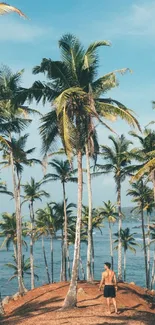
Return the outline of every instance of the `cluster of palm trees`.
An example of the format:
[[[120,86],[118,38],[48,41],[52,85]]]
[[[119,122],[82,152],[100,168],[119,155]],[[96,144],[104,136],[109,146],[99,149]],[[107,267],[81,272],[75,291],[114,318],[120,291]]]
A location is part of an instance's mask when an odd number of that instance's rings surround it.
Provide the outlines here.
[[[30,237],[30,253],[31,287],[34,288],[34,266],[33,247],[37,236],[49,235],[51,240],[51,280],[53,280],[53,252],[52,241],[57,231],[61,228],[62,248],[61,273],[61,281],[71,277],[69,290],[64,302],[63,309],[76,306],[77,298],[77,285],[80,256],[80,246],[81,240],[87,240],[87,281],[92,281],[94,277],[94,262],[93,229],[94,224],[100,228],[103,218],[108,218],[111,243],[110,253],[113,266],[113,254],[111,223],[118,219],[118,279],[122,281],[122,247],[124,247],[124,264],[126,264],[126,247],[122,238],[131,237],[130,244],[134,246],[133,236],[127,229],[123,231],[122,226],[123,218],[121,196],[122,184],[126,177],[130,177],[132,181],[131,188],[128,193],[137,204],[137,210],[141,213],[143,242],[146,276],[146,284],[149,288],[150,276],[150,259],[149,249],[146,244],[146,237],[144,221],[144,209],[148,214],[148,230],[150,239],[150,216],[154,208],[153,191],[148,185],[149,180],[155,183],[154,170],[151,162],[154,158],[155,133],[147,128],[142,136],[132,131],[132,136],[140,140],[141,148],[130,149],[132,143],[123,136],[110,136],[111,146],[99,144],[97,129],[98,124],[113,131],[106,121],[114,121],[118,116],[141,132],[140,126],[132,111],[128,109],[119,101],[105,97],[106,92],[117,86],[117,73],[124,74],[128,69],[117,70],[104,75],[97,79],[99,62],[98,48],[111,45],[106,41],[94,42],[85,49],[81,43],[74,35],[66,34],[59,41],[61,59],[56,61],[44,58],[40,64],[33,68],[33,74],[43,73],[46,78],[46,82],[35,81],[31,87],[27,89],[20,86],[20,81],[23,71],[13,74],[8,67],[2,67],[0,71],[0,135],[2,159],[1,164],[6,167],[11,167],[13,190],[12,194],[15,204],[16,232],[16,252],[15,257],[17,264],[19,291],[23,295],[24,289],[22,265],[23,261],[22,246],[22,203],[29,202],[30,224],[25,226]],[[45,106],[48,101],[52,104],[50,112],[41,116],[39,129],[41,137],[43,159],[39,160],[32,157],[36,148],[27,149],[26,145],[29,134],[22,134],[31,122],[31,114],[39,114],[39,112],[29,108],[25,103],[30,104],[34,99],[38,105],[41,100]],[[104,204],[104,208],[97,210],[92,207],[92,178],[108,173],[113,173],[117,193],[116,202],[116,207],[110,202]],[[54,159],[49,164],[53,172],[45,175],[41,181],[37,182],[31,177],[31,182],[22,186],[22,177],[24,170],[24,166],[31,166],[38,163],[44,168],[51,154],[54,154],[56,144],[58,148],[57,153],[66,154],[67,160]],[[41,188],[45,183],[58,180],[62,183],[63,203],[63,209],[59,210],[57,203],[51,202],[46,207],[35,212],[34,207],[34,201],[50,195]],[[67,206],[66,182],[77,182],[77,217],[71,218],[73,206]],[[88,198],[88,208],[83,211],[83,175],[86,171],[87,178]],[[69,251],[68,247],[71,242],[74,242],[74,254],[71,272],[70,268]],[[44,256],[49,282],[50,276],[48,268],[45,251],[43,243]],[[84,165],[84,155],[86,159],[86,169]],[[73,168],[73,164],[77,165],[77,169]],[[101,160],[102,156],[104,160],[103,165]],[[21,193],[24,188],[24,195]]]

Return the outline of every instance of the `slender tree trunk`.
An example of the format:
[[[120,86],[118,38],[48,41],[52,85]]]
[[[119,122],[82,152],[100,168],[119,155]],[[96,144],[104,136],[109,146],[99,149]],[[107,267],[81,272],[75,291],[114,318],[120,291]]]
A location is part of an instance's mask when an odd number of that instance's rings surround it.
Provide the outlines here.
[[[92,208],[92,195],[91,182],[90,165],[90,161],[89,154],[88,145],[85,146],[86,151],[86,155],[87,171],[87,179],[88,197],[88,205],[89,209],[88,222],[88,237],[87,254],[87,281],[91,282],[93,279],[91,269],[91,262],[92,244]]]
[[[154,281],[155,277],[154,272],[155,274],[155,243],[154,245],[153,259],[152,268],[152,272],[151,285],[151,289],[153,289]]]
[[[94,280],[95,266],[95,259],[94,250],[94,246],[93,233],[92,234],[92,238],[91,236],[92,240],[92,279]]]
[[[124,282],[126,282],[126,249],[124,249]]]
[[[144,254],[145,270],[146,282],[146,286],[148,289],[148,269],[147,265],[148,267],[147,263],[148,259],[147,256],[146,241],[145,236],[144,221],[143,207],[143,203],[141,209],[141,213],[142,229],[143,244]]]
[[[24,293],[24,288],[22,278],[22,231],[21,214],[20,195],[20,179],[17,177],[18,180],[16,180],[16,176],[14,167],[14,163],[13,154],[11,150],[10,151],[10,160],[12,172],[12,177],[14,193],[15,206],[16,216],[16,222],[17,240],[17,259],[18,277],[18,282],[19,292],[22,296]],[[11,133],[9,137],[10,139],[10,143],[11,141]]]
[[[1,291],[0,293],[0,315],[4,315],[5,314],[2,302]]]
[[[48,267],[46,255],[44,243],[44,235],[42,235],[42,246],[44,259],[45,265],[46,270],[47,274],[48,283],[50,283],[50,277]]]
[[[62,228],[62,234],[61,249],[61,268],[60,281],[65,281],[65,253],[64,238],[64,233]]]
[[[109,230],[110,244],[110,251],[111,261],[111,265],[112,271],[114,266],[113,263],[113,245],[112,234],[111,223],[109,220]]]
[[[85,272],[82,261],[81,256],[80,257],[80,264],[82,276],[84,281],[85,281]]]
[[[64,209],[64,257],[63,255],[64,261],[64,275],[63,275],[65,282],[67,279],[67,260],[68,244],[68,222],[67,218],[66,201],[66,196],[65,187],[65,183],[62,183],[63,187],[63,193]]]
[[[67,263],[68,275],[69,281],[71,279],[71,275],[70,262],[69,250],[69,246],[68,244],[67,251],[68,249],[67,256]]]
[[[50,240],[50,244],[51,258],[51,280],[53,284],[54,280],[54,276],[53,263],[53,236],[52,234],[51,234],[50,238],[51,236]]]
[[[148,261],[147,265],[147,269],[148,281],[147,279],[148,283],[148,288],[150,288],[150,215],[148,214],[147,222],[148,224],[148,244],[147,257],[147,261]]]
[[[82,153],[80,150],[77,155],[78,167],[78,209],[77,213],[76,232],[75,241],[74,252],[74,256],[72,270],[72,274],[70,286],[66,297],[62,309],[66,309],[73,308],[76,306],[77,302],[77,283],[78,271],[80,252],[80,240],[81,228],[82,208],[82,203],[83,183],[82,164]]]
[[[117,199],[118,211],[118,215],[119,219],[118,226],[119,242],[118,243],[118,281],[122,281],[122,248],[121,235],[122,221],[121,203],[121,186],[120,179],[118,179],[117,186]]]
[[[154,203],[155,201],[155,170],[152,171],[152,177],[153,187],[154,199]]]
[[[34,216],[33,203],[31,200],[30,204],[29,209],[30,207],[30,214],[31,226],[30,243],[30,262],[31,278],[31,289],[34,289],[35,285],[34,270],[34,254],[33,250],[34,244],[33,236],[34,226]]]
[[[13,247],[15,259],[17,262],[17,247],[16,243],[13,242]]]

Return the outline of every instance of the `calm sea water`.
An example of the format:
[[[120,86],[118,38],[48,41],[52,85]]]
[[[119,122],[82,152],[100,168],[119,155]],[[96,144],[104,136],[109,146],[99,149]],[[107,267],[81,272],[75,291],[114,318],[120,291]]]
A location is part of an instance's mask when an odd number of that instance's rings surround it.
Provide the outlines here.
[[[96,280],[100,279],[103,268],[103,262],[110,261],[109,252],[109,237],[108,226],[106,223],[105,226],[102,230],[102,234],[97,230],[94,231],[95,258],[95,278]],[[142,247],[137,247],[137,251],[135,255],[129,251],[127,253],[127,281],[129,282],[133,281],[138,285],[145,287],[144,259]],[[5,266],[6,263],[13,261],[12,257],[13,253],[13,249],[8,252],[4,249],[0,251],[0,286],[2,297],[7,295],[11,295],[17,292],[17,279],[8,282],[9,277],[13,276],[13,270]],[[36,268],[35,272],[39,277],[39,281],[36,280],[35,286],[38,287],[47,283],[47,278],[44,263],[43,255],[42,251],[41,240],[40,240],[35,243],[34,255]],[[61,244],[61,240],[54,240],[54,280],[55,282],[59,281],[60,277]],[[129,222],[124,222],[123,228],[128,227],[131,229],[131,232],[137,232],[136,238],[138,243],[142,245],[142,240],[141,229],[134,229],[134,227],[140,225],[140,223],[133,221]],[[45,246],[50,271],[50,240],[45,238]],[[86,251],[87,249],[86,244],[82,243],[81,250],[81,256],[84,267],[86,263]],[[25,276],[25,286],[30,290],[30,276]],[[117,251],[114,251],[114,266],[117,274]],[[25,254],[25,258],[29,258],[29,252],[23,248],[23,254]],[[70,256],[72,261],[73,251],[73,245],[70,248]],[[113,227],[113,233],[117,232],[117,223]],[[153,247],[151,247],[151,257],[153,254]],[[0,242],[2,242],[1,238]]]

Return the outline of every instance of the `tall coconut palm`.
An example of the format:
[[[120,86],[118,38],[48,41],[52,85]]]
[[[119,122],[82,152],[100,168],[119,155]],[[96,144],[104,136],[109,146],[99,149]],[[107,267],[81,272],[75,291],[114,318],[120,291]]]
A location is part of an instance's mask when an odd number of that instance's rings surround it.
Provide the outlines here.
[[[36,182],[34,178],[32,176],[31,179],[30,184],[28,181],[24,186],[23,184],[24,194],[24,199],[22,203],[29,202],[29,207],[31,224],[30,241],[30,254],[31,272],[31,289],[34,289],[35,285],[34,278],[34,257],[33,252],[34,238],[33,233],[35,217],[34,210],[34,202],[38,200],[42,201],[42,197],[49,197],[49,193],[41,189],[42,185],[43,185],[43,181]]]
[[[62,281],[66,281],[67,279],[66,265],[67,259],[68,248],[67,233],[67,227],[68,229],[67,222],[66,202],[66,183],[71,182],[77,183],[78,179],[73,175],[78,171],[71,168],[71,165],[68,160],[62,161],[64,160],[53,159],[50,163],[49,161],[49,165],[54,169],[55,173],[49,173],[43,178],[47,181],[60,181],[62,185],[63,195],[63,199],[64,205],[63,203],[64,209],[64,242],[63,240],[64,246],[64,253],[63,255],[64,261],[62,264],[63,268],[62,273]]]
[[[5,14],[14,12],[21,16],[22,17],[26,18],[26,16],[22,11],[17,8],[10,5],[6,3],[0,3],[0,15],[4,15]]]
[[[131,235],[130,230],[131,229],[127,228],[125,230],[121,229],[120,235],[121,233],[121,238],[122,246],[124,250],[124,281],[126,281],[126,254],[128,249],[133,252],[136,253],[136,249],[132,246],[138,246],[138,245],[135,240],[134,235],[136,235],[136,233],[132,233]],[[119,232],[118,232],[114,235],[118,238],[119,238]],[[119,239],[116,239],[114,242],[115,243],[119,243]],[[118,249],[118,245],[114,248],[117,249]]]
[[[58,227],[57,222],[56,214],[55,214],[53,209],[50,204],[47,204],[45,208],[43,209],[38,209],[36,213],[37,213],[37,219],[38,221],[43,223],[43,227],[46,227],[47,232],[50,237],[50,244],[51,262],[51,279],[52,283],[54,282],[54,278],[53,263],[53,238],[55,235]]]
[[[100,208],[100,213],[98,214],[103,216],[103,219],[107,219],[109,227],[109,231],[110,247],[110,251],[111,261],[112,271],[113,269],[114,264],[113,255],[113,244],[112,231],[111,224],[114,224],[116,222],[118,215],[118,213],[116,211],[116,206],[112,204],[112,203],[109,199],[108,202],[102,202],[104,203],[104,207],[102,208]]]
[[[19,279],[19,288],[21,294],[23,292],[22,288],[21,265],[21,255],[22,257],[21,248],[21,238],[20,205],[20,189],[19,182],[17,182],[17,165],[19,170],[21,170],[17,155],[18,156],[20,151],[20,154],[24,158],[24,153],[23,148],[19,148],[17,144],[19,144],[19,147],[21,143],[16,141],[12,136],[12,134],[20,134],[32,121],[28,118],[28,114],[37,112],[24,106],[18,101],[15,102],[15,98],[19,89],[23,72],[22,70],[14,74],[7,66],[2,66],[0,69],[0,132],[1,150],[5,151],[6,165],[11,166],[12,172],[12,176],[14,192],[15,206],[16,211],[17,235],[17,246],[20,252],[19,260],[18,262],[20,275],[18,279]],[[15,164],[15,159],[16,161],[16,167]],[[24,136],[23,139],[21,142],[24,140]]]
[[[150,260],[150,248],[151,232],[151,226],[150,228],[151,221],[151,217],[155,207],[155,205],[153,191],[149,190],[145,198],[146,201],[144,210],[146,211],[147,215],[147,227],[148,231],[147,236],[148,241],[147,244],[147,251],[148,267],[148,286],[150,289],[151,281],[150,273],[151,271],[150,266],[151,261]]]
[[[150,230],[151,240],[150,244],[154,243],[152,244],[154,245],[153,248],[153,258],[152,267],[151,282],[150,288],[153,289],[153,287],[155,280],[155,225],[151,225],[153,226],[150,226]]]
[[[35,148],[29,149],[30,150],[25,150],[26,142],[27,142],[28,134],[22,136],[17,139],[13,137],[12,137],[10,141],[7,140],[7,144],[3,143],[2,146],[3,153],[2,151],[3,159],[2,164],[6,167],[11,167],[12,169],[12,173],[14,193],[15,205],[16,211],[16,215],[17,221],[16,219],[17,231],[17,256],[19,268],[19,274],[18,278],[19,284],[19,291],[22,295],[24,292],[24,288],[22,284],[22,271],[21,267],[22,249],[21,238],[22,238],[21,215],[21,202],[20,198],[21,194],[21,179],[24,165],[29,166],[30,166],[35,162],[40,162],[36,159],[32,158],[28,158],[28,156],[34,152]]]
[[[17,236],[16,221],[16,217],[15,213],[11,214],[7,213],[2,213],[2,221],[0,221],[0,226],[1,230],[0,233],[0,237],[5,237],[1,245],[1,250],[5,245],[6,247],[6,249],[9,250],[9,249],[12,243],[13,244],[14,254],[14,255],[17,260]],[[22,241],[22,245],[24,245],[27,249],[27,244],[25,240],[23,238]],[[23,230],[22,235],[24,235],[24,231]]]
[[[121,137],[117,137],[109,136],[109,138],[112,142],[112,147],[104,145],[101,146],[102,154],[103,157],[106,162],[106,163],[102,165],[97,164],[97,168],[101,171],[95,175],[107,174],[108,173],[113,173],[116,186],[117,196],[118,216],[119,220],[118,225],[118,230],[119,234],[122,227],[122,222],[121,199],[121,186],[126,177],[131,174],[131,171],[133,167],[131,169],[131,158],[129,150],[129,148],[132,143],[132,142],[126,139],[124,135],[119,136]],[[118,252],[118,280],[122,280],[122,254],[121,235],[119,239]]]
[[[65,300],[63,308],[74,307],[77,301],[77,280],[78,264],[80,249],[80,230],[82,211],[82,183],[83,179],[82,170],[82,153],[88,134],[87,129],[87,122],[90,117],[95,118],[105,125],[102,118],[108,113],[110,115],[119,115],[133,126],[139,125],[137,121],[129,110],[119,102],[108,98],[101,98],[101,95],[109,88],[109,84],[114,87],[117,83],[116,78],[116,71],[111,73],[96,80],[95,79],[98,67],[98,59],[97,48],[109,45],[107,41],[95,42],[85,50],[79,40],[73,35],[67,34],[62,37],[59,42],[59,46],[61,53],[61,61],[54,61],[50,59],[43,59],[40,66],[36,66],[33,70],[34,74],[41,73],[45,73],[50,82],[46,83],[36,81],[30,89],[21,89],[18,98],[22,101],[35,99],[38,103],[42,98],[44,103],[47,101],[51,101],[55,110],[48,114],[43,121],[41,132],[44,143],[43,148],[47,151],[52,148],[52,144],[57,140],[58,136],[60,136],[69,160],[71,160],[72,154],[76,153],[77,157],[78,177],[78,209],[74,255],[72,273],[72,277],[68,293]],[[124,73],[127,69],[123,69],[119,72]],[[49,125],[49,118],[53,122]]]
[[[50,275],[48,265],[46,254],[45,246],[44,242],[44,238],[48,236],[49,233],[48,232],[47,226],[45,225],[44,220],[41,220],[43,219],[39,217],[39,218],[37,217],[35,221],[36,225],[35,230],[35,239],[37,239],[41,237],[42,239],[42,245],[43,255],[45,266],[47,276],[47,280],[49,284],[51,282],[50,277]]]
[[[130,133],[135,139],[139,140],[140,146],[141,147],[135,148],[132,150],[134,159],[135,159],[140,163],[138,167],[138,171],[136,173],[133,177],[133,181],[136,180],[140,179],[144,174],[148,174],[149,180],[150,178],[153,184],[154,194],[154,202],[155,200],[155,169],[153,169],[153,166],[151,162],[154,159],[155,155],[155,131],[151,130],[152,129],[145,128],[143,132],[143,135],[139,135],[135,132],[130,132]]]
[[[64,248],[64,244],[63,246],[64,240],[64,205],[64,201],[63,201],[59,203],[55,202],[51,202],[52,206],[53,209],[56,216],[57,222],[57,226],[58,224],[57,230],[61,230],[61,244],[62,242],[61,251],[61,255],[62,253],[61,260],[61,268],[60,279],[62,282],[63,276],[62,274],[65,267],[64,264],[65,260],[64,255],[65,255]],[[65,206],[66,206],[67,224],[67,234],[68,232],[68,227],[69,227],[68,222],[68,220],[70,224],[70,219],[72,215],[73,209],[77,208],[76,204],[72,203],[67,204],[67,200],[66,198]],[[70,279],[70,269],[69,254],[69,250],[68,250],[67,255],[67,263],[68,275]],[[67,248],[68,249],[68,246]]]
[[[92,224],[91,245],[91,253],[92,271],[92,279],[94,279],[94,275],[95,263],[94,259],[95,259],[94,249],[94,245],[93,230],[98,229],[101,233],[102,234],[103,221],[103,217],[101,216],[96,208],[93,208],[92,211]],[[89,222],[89,207],[84,205],[83,204],[82,213],[82,228],[84,227],[87,233],[87,237],[88,236]]]
[[[144,222],[144,210],[146,206],[148,201],[148,197],[152,197],[152,190],[146,185],[146,181],[145,181],[142,179],[140,179],[140,180],[131,184],[131,190],[130,188],[127,192],[127,195],[129,195],[133,197],[132,202],[138,203],[136,207],[132,209],[132,211],[135,210],[139,213],[141,214],[142,229],[143,245],[144,254],[145,270],[146,281],[146,285],[147,289],[149,287],[148,278],[148,259],[146,243],[145,225]]]

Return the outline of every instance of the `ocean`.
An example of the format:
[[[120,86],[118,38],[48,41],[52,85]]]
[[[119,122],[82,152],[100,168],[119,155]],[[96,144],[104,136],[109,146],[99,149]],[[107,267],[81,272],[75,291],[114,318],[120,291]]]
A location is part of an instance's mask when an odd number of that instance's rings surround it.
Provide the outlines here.
[[[105,225],[102,229],[102,235],[98,229],[94,230],[95,265],[95,279],[100,280],[103,269],[104,262],[110,262],[109,234],[108,225],[105,221]],[[9,252],[4,249],[0,250],[0,288],[2,297],[8,296],[15,294],[18,290],[17,282],[17,278],[14,279],[8,283],[8,279],[13,275],[13,269],[8,268],[5,264],[13,261],[12,254],[13,256],[13,249],[10,248]],[[143,250],[141,246],[136,246],[136,255],[128,250],[127,253],[127,282],[134,282],[140,286],[145,287],[145,281],[144,258]],[[35,272],[39,277],[39,281],[35,280],[35,286],[38,287],[43,285],[47,283],[47,277],[44,262],[42,250],[41,239],[35,243],[34,250],[34,256]],[[60,272],[61,250],[61,240],[54,239],[53,245],[54,247],[54,282],[60,281]],[[129,227],[131,233],[136,232],[136,239],[138,244],[142,246],[142,239],[141,228],[134,228],[140,225],[140,222],[131,220],[130,222],[124,221],[123,224],[123,229]],[[86,263],[87,247],[85,243],[81,243],[81,257],[84,267]],[[50,272],[50,240],[47,238],[45,238],[45,246],[49,268]],[[26,275],[24,279],[25,285],[27,289],[30,289],[30,276]],[[114,268],[117,275],[117,251],[114,250]],[[23,246],[23,254],[25,255],[25,259],[29,257],[29,251],[26,251]],[[72,261],[74,247],[70,245],[70,257]],[[117,232],[117,224],[112,225],[113,233]],[[153,244],[151,247],[151,261],[152,263],[153,251]],[[82,279],[82,275],[80,270],[80,279]],[[27,242],[29,246],[29,240],[27,237]],[[0,244],[2,241],[1,237]]]

